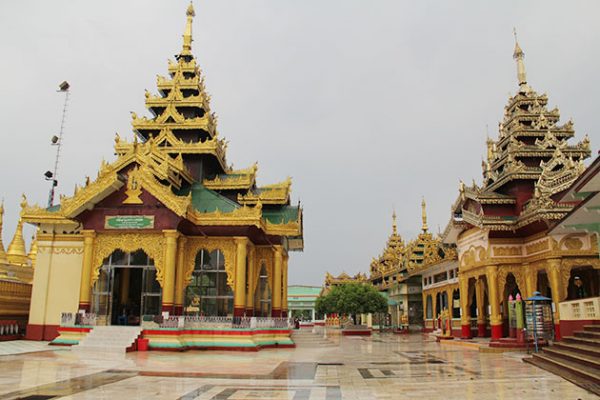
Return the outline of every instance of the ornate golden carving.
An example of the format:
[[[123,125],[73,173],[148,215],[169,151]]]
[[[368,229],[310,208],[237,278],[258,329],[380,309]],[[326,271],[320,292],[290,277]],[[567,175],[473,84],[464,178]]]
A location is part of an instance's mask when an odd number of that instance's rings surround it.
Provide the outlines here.
[[[120,250],[124,252],[134,252],[138,250],[143,250],[149,257],[153,259],[157,271],[156,278],[160,285],[163,286],[164,272],[164,251],[166,243],[163,234],[147,233],[99,233],[94,242],[94,259],[91,277],[91,285],[93,286],[97,280],[99,273],[104,261],[110,254],[116,250]]]
[[[538,253],[548,249],[549,243],[550,242],[546,239],[547,240],[543,240],[532,243],[525,246],[526,252],[529,255],[534,253]]]
[[[493,247],[493,252],[495,257],[508,256],[521,256],[522,254],[522,250],[521,246],[507,246],[505,247]]]
[[[123,204],[143,204],[143,202],[139,197],[142,193],[141,183],[138,177],[139,173],[139,169],[137,166],[130,170],[128,174],[127,189],[125,193],[127,197],[123,202]]]
[[[185,249],[186,254],[184,262],[184,287],[190,283],[195,266],[196,255],[202,250],[205,250],[211,252],[218,249],[223,254],[225,263],[225,268],[227,275],[227,285],[233,289],[235,262],[235,254],[236,250],[235,243],[233,238],[216,238],[194,237],[187,237]]]
[[[563,243],[565,248],[568,250],[579,250],[583,248],[583,243],[579,238],[575,237],[569,237],[565,238]]]
[[[262,265],[265,265],[267,272],[269,287],[272,288],[273,286],[273,278],[274,256],[274,250],[270,247],[264,247],[256,247],[256,251],[257,269],[255,270],[253,294],[255,292],[259,280],[260,270]]]
[[[48,246],[44,245],[38,247],[38,252],[40,253],[55,254],[53,255],[64,254],[83,254],[83,247],[63,246]]]

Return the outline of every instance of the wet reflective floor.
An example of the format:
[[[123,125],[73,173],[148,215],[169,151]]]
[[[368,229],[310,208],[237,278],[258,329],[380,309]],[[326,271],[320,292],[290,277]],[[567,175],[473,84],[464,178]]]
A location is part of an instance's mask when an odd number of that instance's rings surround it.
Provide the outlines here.
[[[64,348],[13,355],[0,355],[0,399],[7,399],[176,399],[298,399],[508,399],[597,399],[594,395],[561,378],[521,361],[521,355],[514,353],[490,354],[456,346],[442,346],[420,334],[408,335],[376,334],[372,337],[340,337],[331,333],[327,340],[302,340],[296,349],[266,349],[259,352],[149,352],[131,353],[117,359],[104,355],[83,355]]]

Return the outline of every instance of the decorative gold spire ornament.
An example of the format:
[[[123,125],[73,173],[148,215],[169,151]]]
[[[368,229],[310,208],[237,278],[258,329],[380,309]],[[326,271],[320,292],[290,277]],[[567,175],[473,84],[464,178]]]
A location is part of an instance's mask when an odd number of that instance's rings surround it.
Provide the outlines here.
[[[37,235],[36,235],[32,237],[32,240],[30,250],[28,257],[31,262],[31,266],[35,268],[36,263],[38,250],[37,241]]]
[[[396,213],[394,208],[392,217],[393,219],[393,234],[395,235],[397,234],[397,230]]]
[[[193,18],[195,15],[194,7],[191,1],[186,11],[187,19],[186,26],[184,31],[183,38],[183,49],[181,55],[186,56],[191,56],[192,42],[193,41],[192,36],[192,28]]]
[[[525,67],[524,62],[524,53],[520,47],[518,42],[517,37],[516,29],[514,27],[513,31],[515,39],[515,47],[514,51],[513,56],[517,63],[517,75],[521,93],[526,93],[530,90],[527,84],[527,80]]]
[[[2,240],[2,229],[3,225],[4,205],[4,201],[3,199],[1,204],[0,202],[0,263],[6,263],[8,262],[4,248],[4,246]]]
[[[22,265],[27,265],[28,261],[25,244],[23,237],[23,222],[22,217],[20,217],[17,226],[15,234],[8,248],[7,253],[7,258],[9,263],[13,264]],[[21,204],[21,215],[27,204],[25,195],[23,193]]]
[[[422,227],[423,233],[426,233],[428,231],[427,220],[426,207],[426,203],[424,198],[423,196],[421,205],[422,207]]]
[[[143,204],[143,201],[139,198],[142,193],[142,189],[139,177],[140,173],[138,166],[130,170],[128,174],[127,188],[125,192],[127,198],[123,202],[123,204]]]

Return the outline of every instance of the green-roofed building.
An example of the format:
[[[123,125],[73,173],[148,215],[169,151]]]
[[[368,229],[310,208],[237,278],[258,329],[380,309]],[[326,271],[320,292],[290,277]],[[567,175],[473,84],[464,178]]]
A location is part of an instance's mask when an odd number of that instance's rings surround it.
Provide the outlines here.
[[[316,316],[315,309],[316,300],[319,296],[323,288],[319,286],[312,286],[294,285],[288,287],[288,304],[289,314],[293,317],[298,317],[302,319],[314,321]]]

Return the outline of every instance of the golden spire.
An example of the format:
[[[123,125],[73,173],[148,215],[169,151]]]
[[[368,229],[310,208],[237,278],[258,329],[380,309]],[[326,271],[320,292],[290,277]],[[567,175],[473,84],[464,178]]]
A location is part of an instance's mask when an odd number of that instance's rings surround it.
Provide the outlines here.
[[[37,234],[34,236],[32,236],[32,240],[30,250],[28,257],[31,262],[31,266],[35,268],[36,263],[38,250],[37,239]]]
[[[10,244],[7,251],[7,258],[9,263],[13,264],[26,265],[28,262],[26,251],[25,244],[23,237],[23,222],[20,216],[17,226],[15,234]],[[25,195],[23,195],[21,205],[21,215],[23,211],[27,204]]]
[[[393,234],[395,235],[397,234],[397,230],[396,215],[395,209],[394,208],[392,217],[393,219]]]
[[[424,198],[423,196],[421,205],[422,209],[422,227],[423,233],[426,233],[428,231],[427,220],[426,207],[426,203]]]
[[[517,75],[519,83],[521,93],[525,93],[529,91],[529,88],[527,84],[527,80],[525,67],[524,62],[524,53],[520,47],[517,39],[517,35],[516,28],[514,28],[513,31],[515,39],[515,47],[514,51],[513,56],[517,63]]]
[[[183,47],[181,55],[191,55],[192,41],[193,41],[192,36],[192,26],[193,18],[195,15],[194,7],[191,1],[186,11],[187,19],[186,26],[184,31],[183,38]]]
[[[0,202],[0,263],[7,263],[7,259],[2,240],[2,228],[3,224],[4,206],[4,201],[3,199],[1,204]]]

